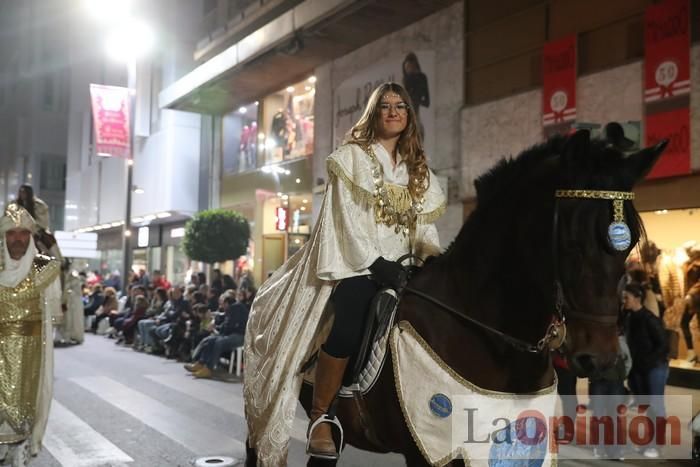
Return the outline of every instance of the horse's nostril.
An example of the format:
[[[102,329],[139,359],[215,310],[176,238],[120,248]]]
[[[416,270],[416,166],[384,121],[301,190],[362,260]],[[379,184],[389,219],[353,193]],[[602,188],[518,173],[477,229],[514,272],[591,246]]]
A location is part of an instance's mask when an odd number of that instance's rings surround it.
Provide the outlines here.
[[[595,369],[595,359],[593,355],[585,353],[580,353],[573,356],[574,364],[583,371],[584,374],[591,374]]]

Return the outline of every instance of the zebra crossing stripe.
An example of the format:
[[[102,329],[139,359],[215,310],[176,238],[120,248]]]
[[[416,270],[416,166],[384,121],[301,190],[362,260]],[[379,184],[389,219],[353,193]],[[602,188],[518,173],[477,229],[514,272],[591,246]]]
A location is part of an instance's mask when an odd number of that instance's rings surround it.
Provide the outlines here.
[[[182,414],[172,407],[167,406],[157,400],[127,386],[104,376],[78,377],[69,379],[111,405],[135,418],[156,431],[177,442],[199,456],[228,455],[237,458],[243,458],[245,454],[245,447],[244,443],[231,437],[222,435],[220,431],[212,428],[195,419]],[[197,432],[197,437],[191,434]]]
[[[195,399],[208,403],[215,401],[217,408],[245,419],[244,410],[244,401],[240,394],[242,386],[207,380],[197,380],[186,376],[167,374],[161,375],[145,375],[145,377],[170,389],[175,390]],[[295,416],[292,429],[292,437],[306,444],[306,431],[308,422]]]
[[[43,445],[49,452],[63,467],[88,467],[109,465],[114,467],[123,466],[134,461],[131,457],[122,451],[72,412],[54,399],[51,406],[47,428],[43,441]]]

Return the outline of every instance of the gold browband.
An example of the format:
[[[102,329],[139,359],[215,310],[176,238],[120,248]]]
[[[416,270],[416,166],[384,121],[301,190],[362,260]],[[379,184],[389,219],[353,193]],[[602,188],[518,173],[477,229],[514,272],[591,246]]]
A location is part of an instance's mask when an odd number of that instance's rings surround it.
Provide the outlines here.
[[[633,200],[636,195],[632,192],[612,191],[598,190],[573,190],[570,189],[566,190],[555,190],[555,197],[560,198],[588,198],[593,199],[616,200]]]

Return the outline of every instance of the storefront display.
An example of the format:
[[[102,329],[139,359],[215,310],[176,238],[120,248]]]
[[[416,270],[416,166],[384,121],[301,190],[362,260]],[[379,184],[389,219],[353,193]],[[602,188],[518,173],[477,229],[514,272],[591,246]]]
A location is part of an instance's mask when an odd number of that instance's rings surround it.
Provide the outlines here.
[[[222,149],[223,169],[225,173],[239,173],[257,169],[258,137],[258,102],[239,107],[236,111],[223,116],[222,121]]]
[[[663,310],[663,320],[667,329],[671,331],[671,366],[700,370],[694,363],[688,349],[694,347],[696,354],[700,348],[700,324],[689,308],[689,292],[695,279],[691,273],[692,267],[700,259],[700,209],[662,209],[654,211],[640,213],[645,226],[648,241],[656,247],[651,255],[642,247],[640,256],[633,254],[633,259],[638,259],[648,274],[658,286],[658,298]]]
[[[265,159],[266,164],[274,163],[301,157],[308,156],[313,153],[314,133],[314,118],[313,113],[315,89],[313,83],[315,79],[310,79],[297,83],[267,97],[263,101],[263,112],[264,126],[263,130]]]
[[[278,238],[275,234],[284,233],[284,261],[295,253],[309,240],[311,228],[311,193],[299,193],[287,194],[280,193],[267,199],[264,206],[265,220],[262,233],[272,240]],[[279,219],[282,212],[285,219]]]

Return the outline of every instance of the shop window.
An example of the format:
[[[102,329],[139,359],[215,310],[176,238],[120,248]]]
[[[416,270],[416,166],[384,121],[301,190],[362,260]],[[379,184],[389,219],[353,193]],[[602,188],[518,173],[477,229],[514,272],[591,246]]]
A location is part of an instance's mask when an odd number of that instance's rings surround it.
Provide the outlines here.
[[[314,139],[314,117],[313,113],[315,88],[312,79],[308,79],[290,86],[265,98],[263,102],[264,134],[264,155],[265,164],[269,164],[311,155],[313,151]]]
[[[257,167],[258,137],[258,103],[256,102],[241,107],[223,117],[222,122],[222,140],[223,168],[225,173],[238,173],[253,170]]]

